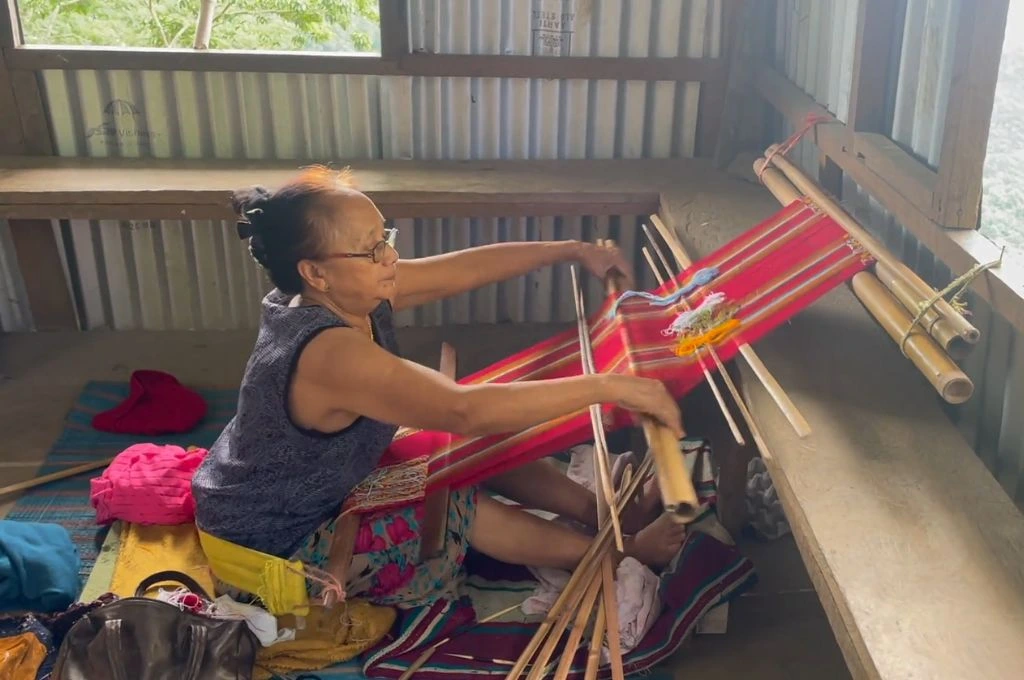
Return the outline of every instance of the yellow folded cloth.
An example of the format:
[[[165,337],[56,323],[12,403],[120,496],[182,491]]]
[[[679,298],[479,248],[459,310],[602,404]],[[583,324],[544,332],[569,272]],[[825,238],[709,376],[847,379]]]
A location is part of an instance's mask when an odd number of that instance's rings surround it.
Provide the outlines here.
[[[394,608],[373,605],[363,600],[350,600],[328,609],[321,606],[313,606],[305,618],[304,628],[298,628],[294,615],[278,616],[278,628],[296,628],[296,637],[293,641],[280,642],[268,647],[260,648],[257,654],[255,679],[262,680],[273,677],[272,673],[283,674],[299,671],[314,671],[351,660],[378,643],[389,632],[397,616]]]
[[[142,580],[154,573],[168,570],[179,571],[193,578],[211,597],[215,597],[213,576],[199,540],[198,532],[193,524],[171,525],[142,525],[125,523],[122,527],[119,550],[113,573],[110,590],[121,597],[133,596],[137,587]]]

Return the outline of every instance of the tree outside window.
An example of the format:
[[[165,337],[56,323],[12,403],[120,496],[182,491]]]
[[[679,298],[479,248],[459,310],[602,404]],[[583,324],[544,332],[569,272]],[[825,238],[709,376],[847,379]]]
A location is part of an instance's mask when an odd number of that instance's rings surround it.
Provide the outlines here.
[[[134,48],[207,48],[213,50],[304,51],[347,53],[380,53],[379,0],[17,0],[25,43],[34,45],[99,46]],[[208,43],[201,28],[209,20]]]

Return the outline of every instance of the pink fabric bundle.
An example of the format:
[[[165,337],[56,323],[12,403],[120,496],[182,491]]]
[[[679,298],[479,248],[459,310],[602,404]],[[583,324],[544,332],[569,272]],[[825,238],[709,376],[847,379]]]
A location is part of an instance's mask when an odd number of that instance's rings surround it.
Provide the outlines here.
[[[199,448],[187,450],[177,446],[146,443],[131,446],[118,455],[100,476],[90,480],[91,491],[90,500],[97,514],[97,523],[104,524],[117,520],[149,525],[174,525],[194,522],[195,504],[191,491],[191,482],[195,472],[207,454],[207,450]]]

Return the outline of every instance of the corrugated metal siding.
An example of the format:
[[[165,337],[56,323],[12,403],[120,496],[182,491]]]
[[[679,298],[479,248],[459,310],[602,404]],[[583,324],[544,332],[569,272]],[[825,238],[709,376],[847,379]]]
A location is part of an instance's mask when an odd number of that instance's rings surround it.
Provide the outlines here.
[[[1024,410],[1024,338],[978,295],[966,296],[983,339],[961,366],[976,385],[974,397],[961,407],[946,406],[946,412],[1010,496],[1024,509],[1024,421],[1019,417]],[[933,167],[938,162],[951,77],[953,50],[960,5],[959,0],[907,0],[906,19],[899,63],[893,65],[896,74],[892,137]],[[852,58],[858,0],[835,0],[820,3],[807,0],[780,0],[777,21],[776,66],[839,118],[846,119],[851,81],[846,65]],[[896,220],[854,182],[844,178],[842,205],[904,262],[937,290],[947,285],[955,275]],[[817,177],[817,148],[805,138],[790,154],[810,175]],[[845,65],[838,70],[829,65],[827,82],[820,79],[822,64],[835,65],[836,60]],[[794,131],[784,123],[774,137],[781,140]],[[844,22],[833,21],[839,15],[847,17]],[[821,32],[827,32],[827,40],[820,41]]]
[[[852,81],[854,54],[854,34],[859,6],[858,0],[778,0],[776,22],[775,67],[841,120],[846,121],[849,105],[849,97]]]
[[[74,250],[81,270],[81,292],[85,310],[85,326],[90,329],[232,329],[257,327],[260,299],[271,286],[234,232],[234,224],[216,222],[132,221],[70,222]],[[491,242],[515,240],[612,238],[630,259],[644,287],[655,285],[640,252],[642,231],[637,227],[643,216],[397,220],[399,253],[426,256]],[[397,314],[396,324],[429,326],[468,323],[572,321],[575,317],[569,268],[559,264],[519,279]],[[589,276],[582,279],[589,309],[595,309],[604,296]]]
[[[154,72],[120,71],[44,71],[41,79],[59,156],[257,159],[332,161],[343,159],[553,159],[692,156],[695,148],[700,83],[474,78],[385,77],[301,74]],[[223,224],[134,222],[73,222],[70,227],[89,327],[140,328],[247,328],[253,321],[250,301],[263,284]],[[719,56],[722,0],[668,0],[636,2],[625,0],[414,0],[411,4],[411,46],[414,50],[468,54],[547,54],[613,56]],[[546,226],[514,227],[509,220],[472,222],[474,242],[554,232]],[[416,225],[437,242],[450,242],[466,228],[457,221],[429,221]],[[514,312],[476,306],[465,321],[492,320]],[[403,254],[414,257],[435,252],[412,242]],[[422,312],[421,323],[445,318],[441,313]],[[563,288],[550,292],[554,299],[571,299]],[[550,309],[530,299],[529,309]]]
[[[960,0],[908,0],[897,83],[895,104],[891,137],[933,167],[937,168],[940,155],[952,74],[955,40],[958,24]]]

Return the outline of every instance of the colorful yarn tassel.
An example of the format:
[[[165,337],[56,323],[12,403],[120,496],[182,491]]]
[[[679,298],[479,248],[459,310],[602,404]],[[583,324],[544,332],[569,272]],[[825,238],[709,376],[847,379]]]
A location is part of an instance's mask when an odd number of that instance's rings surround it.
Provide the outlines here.
[[[716,268],[712,267],[698,270],[687,284],[668,296],[658,296],[645,291],[626,291],[622,293],[612,306],[609,315],[609,319],[614,316],[620,304],[627,299],[639,297],[648,301],[654,306],[667,306],[677,302],[697,289],[708,284],[718,276],[720,271]]]
[[[706,297],[696,309],[686,311],[678,315],[671,325],[662,331],[662,336],[679,336],[691,330],[702,320],[710,320],[712,313],[724,302],[726,297],[724,293],[719,292]]]

